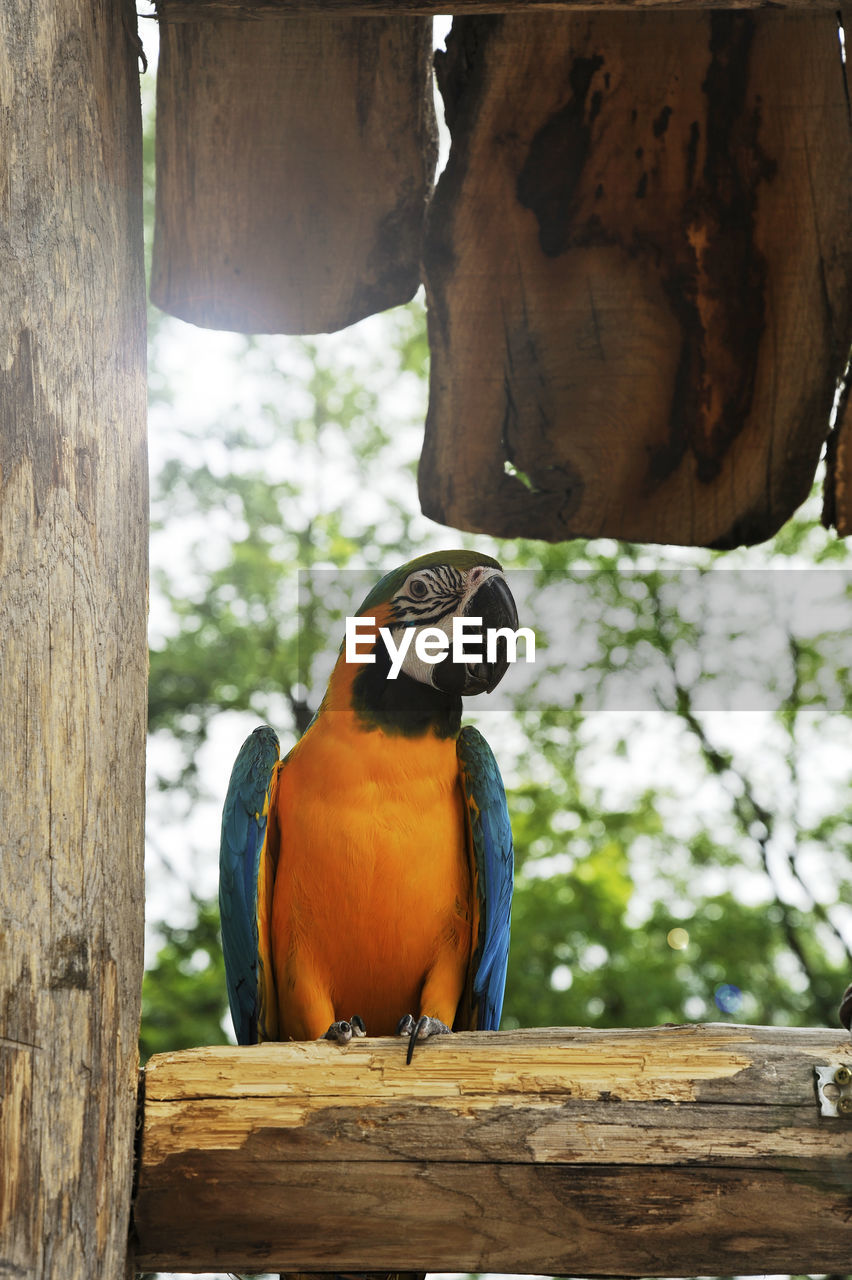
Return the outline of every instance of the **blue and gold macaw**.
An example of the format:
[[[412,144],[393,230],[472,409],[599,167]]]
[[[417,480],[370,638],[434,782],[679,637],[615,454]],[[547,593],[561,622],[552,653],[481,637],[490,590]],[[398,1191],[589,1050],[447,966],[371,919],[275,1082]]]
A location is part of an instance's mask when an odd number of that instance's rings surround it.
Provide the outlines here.
[[[398,650],[405,629],[438,628],[450,636],[453,618],[482,618],[483,628],[518,628],[515,604],[498,562],[477,552],[451,551],[423,556],[382,577],[358,610],[368,637],[359,650],[374,660],[348,663],[342,649],[317,716],[283,761],[274,729],[261,725],[243,744],[233,768],[223,814],[220,862],[220,910],[229,999],[238,1043],[326,1037],[342,1043],[362,1033],[409,1036],[409,1062],[416,1040],[455,1029],[498,1028],[507,968],[513,876],[512,836],[502,781],[491,749],[476,728],[461,728],[462,696],[493,690],[509,666],[504,641],[489,662],[424,661],[410,643],[397,678],[391,680],[392,654],[378,628],[386,628]]]

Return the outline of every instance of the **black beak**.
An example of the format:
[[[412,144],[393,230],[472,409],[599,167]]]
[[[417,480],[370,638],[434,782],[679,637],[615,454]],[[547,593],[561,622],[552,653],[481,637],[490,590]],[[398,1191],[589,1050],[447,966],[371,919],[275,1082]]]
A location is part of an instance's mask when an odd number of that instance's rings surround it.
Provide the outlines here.
[[[507,639],[497,636],[494,658],[489,663],[486,641],[489,633],[498,629],[517,630],[519,625],[517,611],[513,597],[505,579],[496,575],[486,579],[469,600],[464,610],[464,617],[482,619],[482,638],[476,638],[476,633],[471,633],[466,648],[481,655],[481,659],[454,664],[450,654],[435,667],[432,678],[434,686],[446,692],[467,696],[493,691],[505,674],[509,665]]]

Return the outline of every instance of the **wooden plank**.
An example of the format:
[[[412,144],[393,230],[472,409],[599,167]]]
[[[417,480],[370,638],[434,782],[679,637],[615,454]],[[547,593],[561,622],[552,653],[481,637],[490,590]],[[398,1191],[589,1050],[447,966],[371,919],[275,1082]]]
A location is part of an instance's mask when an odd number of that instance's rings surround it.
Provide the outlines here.
[[[846,1130],[825,1131],[812,1105],[793,1108],[780,1105],[708,1105],[699,1109],[663,1098],[655,1103],[608,1101],[555,1100],[495,1103],[493,1098],[467,1099],[464,1109],[435,1100],[401,1103],[395,1108],[384,1108],[371,1118],[371,1158],[380,1161],[421,1160],[424,1150],[446,1162],[512,1164],[522,1151],[532,1163],[579,1163],[646,1166],[650,1150],[657,1166],[701,1163],[700,1136],[712,1151],[714,1166],[753,1167],[765,1170],[826,1169],[850,1158],[850,1133]],[[337,1163],[363,1156],[364,1109],[376,1106],[374,1094],[360,1106],[336,1098],[323,1108],[316,1101],[276,1102],[274,1131],[269,1131],[270,1103],[268,1096],[241,1099],[238,1114],[231,1098],[149,1104],[151,1121],[145,1160],[155,1164],[184,1156],[189,1141],[196,1152],[217,1152],[224,1142],[245,1152],[244,1177],[250,1178],[256,1134],[265,1129],[263,1150],[265,1160],[300,1160],[308,1146],[311,1161]]]
[[[366,23],[344,18],[288,17],[273,28],[225,21],[162,25],[157,104],[157,196],[151,298],[161,309],[202,326],[252,332],[311,333],[338,329],[376,311],[408,301],[418,287],[422,223],[433,180],[436,150],[431,84],[431,27],[425,20],[377,18]]]
[[[175,22],[198,21],[214,17],[245,19],[276,18],[298,13],[324,13],[342,16],[440,15],[450,12],[456,15],[575,11],[623,10],[668,10],[785,8],[837,12],[837,0],[453,0],[448,5],[447,0],[158,0],[157,8],[160,21]]]
[[[654,1168],[630,1171],[556,1167],[421,1164],[316,1166],[285,1165],[273,1180],[253,1167],[231,1182],[216,1163],[188,1161],[182,1166],[183,1190],[178,1196],[176,1181],[147,1202],[150,1212],[160,1211],[160,1231],[140,1244],[139,1265],[180,1270],[295,1270],[309,1262],[312,1271],[411,1270],[603,1275],[671,1275],[845,1272],[850,1246],[848,1184],[835,1185],[789,1175],[679,1169],[676,1174]],[[203,1222],[204,1238],[200,1239],[184,1215],[189,1207]],[[226,1237],[223,1205],[230,1204]]]
[[[852,1246],[852,1120],[820,1118],[813,1085],[815,1065],[852,1063],[852,1042],[846,1032],[724,1026],[609,1032],[569,1029],[455,1036],[425,1044],[407,1068],[401,1041],[368,1038],[341,1049],[326,1042],[199,1050],[156,1057],[148,1064],[135,1217],[140,1266],[167,1268],[258,1270],[480,1270],[618,1275],[841,1270]]]
[[[424,512],[445,524],[505,536],[595,536],[724,547],[769,538],[807,495],[825,436],[835,385],[849,349],[852,197],[852,139],[835,22],[831,15],[691,13],[457,19],[438,71],[454,146],[432,203],[424,257],[432,350],[431,394],[420,482]]]
[[[142,226],[142,136],[133,6],[106,0],[30,0],[0,6],[0,203],[3,211],[0,243],[0,778],[0,1275],[77,1280],[124,1275],[131,1186],[143,941],[143,841],[147,652],[147,464],[145,446],[145,296]]]

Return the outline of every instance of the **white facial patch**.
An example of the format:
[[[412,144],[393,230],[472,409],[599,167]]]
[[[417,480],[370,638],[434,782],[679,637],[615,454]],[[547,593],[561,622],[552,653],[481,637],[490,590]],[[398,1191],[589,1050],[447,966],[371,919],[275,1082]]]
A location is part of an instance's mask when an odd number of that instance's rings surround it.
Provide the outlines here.
[[[401,669],[405,674],[418,681],[428,685],[432,684],[432,674],[437,661],[445,653],[450,651],[453,633],[452,629],[454,615],[447,615],[437,623],[418,627],[396,627],[392,633],[394,640],[401,640],[400,633],[406,631],[411,638],[401,661]],[[423,654],[434,655],[432,662],[425,660]]]

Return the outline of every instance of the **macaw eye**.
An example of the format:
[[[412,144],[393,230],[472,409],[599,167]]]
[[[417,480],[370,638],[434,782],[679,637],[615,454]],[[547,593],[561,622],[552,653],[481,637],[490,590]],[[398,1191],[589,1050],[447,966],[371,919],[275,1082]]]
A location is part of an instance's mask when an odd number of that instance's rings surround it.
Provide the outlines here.
[[[428,593],[428,587],[425,581],[416,578],[409,584],[409,594],[416,599],[424,599]]]

